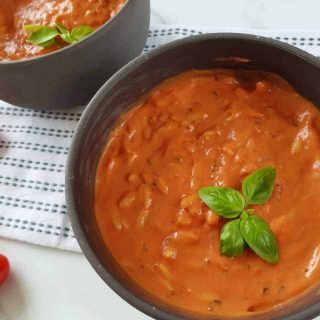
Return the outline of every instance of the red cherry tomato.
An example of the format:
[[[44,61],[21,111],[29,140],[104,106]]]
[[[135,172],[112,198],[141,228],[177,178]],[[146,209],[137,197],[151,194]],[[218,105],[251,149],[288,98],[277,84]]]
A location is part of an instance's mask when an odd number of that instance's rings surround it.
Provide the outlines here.
[[[8,260],[4,255],[0,254],[0,285],[6,280],[9,274],[10,265]]]

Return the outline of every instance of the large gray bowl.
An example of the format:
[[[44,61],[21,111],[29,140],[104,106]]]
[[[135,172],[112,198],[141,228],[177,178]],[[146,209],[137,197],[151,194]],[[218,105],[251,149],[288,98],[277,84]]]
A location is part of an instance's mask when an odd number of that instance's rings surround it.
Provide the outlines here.
[[[28,108],[52,110],[57,109],[65,109],[87,103],[106,80],[125,64],[140,54],[144,47],[148,32],[150,19],[150,0],[127,0],[127,2],[115,16],[91,35],[80,42],[43,56],[18,61],[0,62],[0,99],[15,105]]]
[[[176,74],[189,69],[204,69],[217,67],[230,68],[261,69],[276,73],[288,80],[301,94],[320,106],[320,63],[316,58],[300,50],[286,44],[266,38],[240,34],[209,34],[201,36],[196,36],[173,42],[139,57],[122,69],[107,82],[94,97],[83,114],[75,133],[68,160],[66,175],[66,195],[69,214],[75,234],[84,253],[93,267],[105,282],[126,301],[145,313],[156,319],[168,320],[197,319],[236,319],[231,317],[207,317],[181,310],[158,299],[145,291],[126,275],[111,255],[102,239],[96,223],[94,211],[94,195],[96,170],[99,159],[108,139],[108,135],[119,115],[124,111],[144,93],[165,79]],[[305,294],[279,308],[263,313],[237,319],[252,319],[256,320],[277,319],[294,320],[311,319],[320,314],[320,285],[311,289]],[[232,63],[228,57],[239,57],[249,59],[248,63]]]

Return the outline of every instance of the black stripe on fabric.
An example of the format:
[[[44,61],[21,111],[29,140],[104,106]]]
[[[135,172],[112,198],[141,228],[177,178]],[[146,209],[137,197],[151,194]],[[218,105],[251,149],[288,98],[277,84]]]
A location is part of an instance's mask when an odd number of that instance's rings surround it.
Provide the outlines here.
[[[60,184],[44,182],[40,181],[23,179],[0,175],[0,184],[7,186],[17,187],[19,188],[23,188],[53,192],[63,193],[64,191],[64,184]]]
[[[69,134],[63,133],[53,133],[54,131],[46,131],[45,128],[38,129],[38,128],[29,129],[27,128],[20,128],[14,129],[8,128],[0,128],[0,132],[11,133],[25,133],[38,135],[45,136],[53,137],[66,138],[72,138],[73,134],[74,133]],[[58,132],[61,130],[59,130],[55,131]]]
[[[34,210],[42,212],[50,212],[55,213],[66,214],[66,205],[53,203],[49,203],[38,201],[31,200],[27,199],[22,199],[4,196],[0,196],[0,204],[4,205],[8,207],[20,208]]]
[[[74,130],[62,129],[49,128],[41,127],[28,126],[20,125],[11,125],[1,124],[0,127],[4,128],[17,129],[27,129],[44,131],[49,132],[67,133],[69,133],[73,134],[74,132]]]
[[[73,112],[60,112],[50,111],[40,110],[36,110],[21,108],[10,106],[0,106],[0,110],[12,111],[17,112],[28,113],[41,114],[48,115],[67,116],[76,117],[80,117],[82,113],[80,112],[77,113]]]
[[[194,30],[195,29],[175,28],[171,28],[167,29],[160,29],[150,30],[148,34],[149,38],[153,37],[154,38],[164,36],[178,35],[187,36],[202,34],[203,34],[203,32]],[[320,46],[320,38],[318,37],[302,37],[274,36],[268,36],[271,38],[297,46],[297,45],[302,46]],[[157,47],[154,45],[147,45],[144,49],[145,53],[146,52],[151,49]]]
[[[47,137],[51,137],[68,138],[72,138],[72,135],[58,134],[47,133],[42,133],[38,131],[31,131],[27,129],[26,130],[22,129],[1,129],[0,127],[0,132],[9,133],[25,133],[30,134],[39,135]]]
[[[0,115],[11,116],[26,117],[41,118],[59,120],[63,120],[74,121],[76,122],[80,120],[80,116],[76,117],[65,116],[63,115],[37,114],[32,113],[30,114],[21,112],[21,110],[18,111],[20,112],[11,111],[13,112],[8,111],[4,110],[6,111],[0,111]]]
[[[4,140],[0,141],[0,148],[5,148],[9,149],[13,148],[20,149],[36,151],[58,154],[68,154],[69,147],[65,147],[50,145],[44,144],[42,145],[38,143],[25,142],[21,141],[2,141]]]
[[[149,38],[154,37],[166,36],[177,35],[181,35],[185,36],[192,35],[199,35],[204,33],[201,31],[197,31],[193,29],[179,28],[170,28],[168,29],[160,29],[150,30],[150,33],[149,31],[148,36]]]
[[[21,159],[6,157],[0,157],[0,165],[15,167],[30,169],[47,171],[52,172],[64,172],[64,165],[60,164],[36,161]]]
[[[9,227],[17,229],[32,231],[45,234],[58,236],[62,236],[66,238],[70,238],[74,239],[75,237],[71,229],[66,227],[54,226],[50,224],[36,223],[36,222],[18,219],[14,219],[1,216],[0,217],[0,226]]]
[[[160,46],[161,45],[156,45],[152,44],[154,45],[146,45],[145,48],[146,52],[147,51],[151,49],[153,49]]]
[[[281,40],[286,42],[290,41],[305,42],[305,41],[310,42],[320,42],[320,38],[315,38],[311,37],[307,38],[303,37],[298,37],[292,36],[294,37],[282,36],[274,36],[271,38],[274,38],[278,40]]]

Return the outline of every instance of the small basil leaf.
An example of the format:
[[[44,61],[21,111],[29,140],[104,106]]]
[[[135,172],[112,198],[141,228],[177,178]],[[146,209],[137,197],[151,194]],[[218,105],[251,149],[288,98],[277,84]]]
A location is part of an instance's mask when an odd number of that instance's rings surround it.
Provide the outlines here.
[[[89,26],[77,26],[79,27],[75,27],[71,32],[72,37],[77,41],[81,40],[89,35],[95,31],[95,29]]]
[[[235,257],[239,255],[243,252],[245,244],[245,243],[242,236],[240,232],[240,220],[236,219],[225,224],[222,229],[220,235],[220,253],[223,255],[231,257]]]
[[[227,218],[234,218],[240,215],[244,209],[245,201],[241,193],[231,188],[217,187],[212,186],[210,187],[203,187],[198,190],[198,194],[202,201],[211,209],[216,213],[221,216]]]
[[[40,29],[41,28],[43,27],[40,25],[33,24],[29,24],[27,25],[23,25],[23,29],[29,33],[32,33]]]
[[[49,27],[42,27],[32,33],[28,39],[29,42],[35,45],[40,45],[45,43],[55,38],[60,33],[55,29],[57,28]]]
[[[240,231],[242,236],[251,249],[258,255],[263,259],[270,263],[275,264],[278,262],[279,257],[277,241],[274,235],[266,222],[259,216],[254,215],[250,215],[245,218],[240,220]]]
[[[60,34],[61,39],[68,43],[68,44],[72,44],[78,41],[72,36],[70,32],[67,31],[67,33]]]
[[[246,200],[247,205],[254,204],[262,204],[266,202],[270,197],[272,193],[276,172],[275,167],[265,167],[257,170],[243,180],[242,187],[242,191],[244,196]]]
[[[44,48],[50,47],[51,46],[55,44],[55,39],[50,39],[52,40],[49,40],[45,42],[38,44],[40,46]]]
[[[65,34],[69,32],[67,28],[66,28],[61,24],[60,23],[56,23],[56,26],[59,31],[64,34]]]

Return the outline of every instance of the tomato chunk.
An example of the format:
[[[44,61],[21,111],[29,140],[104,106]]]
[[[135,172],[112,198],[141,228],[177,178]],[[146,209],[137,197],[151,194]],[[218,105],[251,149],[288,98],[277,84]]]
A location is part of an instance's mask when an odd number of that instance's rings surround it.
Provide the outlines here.
[[[0,285],[8,278],[9,272],[10,267],[8,259],[4,256],[5,255],[0,254]]]

